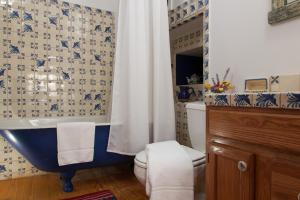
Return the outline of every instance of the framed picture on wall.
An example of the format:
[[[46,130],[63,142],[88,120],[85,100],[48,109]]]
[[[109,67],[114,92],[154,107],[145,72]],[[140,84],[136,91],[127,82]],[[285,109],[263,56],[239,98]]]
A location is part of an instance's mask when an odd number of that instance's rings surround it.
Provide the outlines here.
[[[268,18],[269,24],[275,24],[281,22],[300,16],[300,0],[272,0],[272,10],[273,11],[269,12]]]

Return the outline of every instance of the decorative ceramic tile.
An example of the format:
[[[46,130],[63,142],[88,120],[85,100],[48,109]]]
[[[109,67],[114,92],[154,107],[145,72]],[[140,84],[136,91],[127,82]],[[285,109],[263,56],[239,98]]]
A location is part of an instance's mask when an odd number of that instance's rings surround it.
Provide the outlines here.
[[[253,104],[255,107],[270,108],[279,108],[280,106],[280,93],[260,93],[256,94],[253,94]]]
[[[175,104],[176,112],[176,137],[178,142],[183,145],[191,147],[191,141],[188,132],[187,111],[186,113],[185,103],[181,103],[179,102]]]
[[[22,118],[23,113],[22,109],[22,105],[21,101],[14,101],[10,102],[7,108],[8,112],[8,113],[10,117],[15,119]]]
[[[176,27],[176,21],[175,20],[176,14],[174,10],[170,10],[168,14],[169,16],[169,20],[170,28],[174,27],[175,25]]]
[[[3,100],[7,98],[7,92],[8,82],[6,78],[1,78],[0,81],[0,95],[1,95],[0,99],[1,99]]]
[[[22,99],[22,82],[21,80],[13,81],[9,79],[8,80],[7,97],[7,99],[14,101],[18,101]],[[14,85],[11,84],[14,83]]]
[[[206,105],[208,106],[213,105],[213,95],[207,94],[209,95],[205,95],[204,100]]]
[[[231,106],[246,107],[252,107],[271,108],[300,109],[300,97],[299,92],[289,92],[287,93],[254,93],[248,94],[250,93],[232,94],[205,94],[205,99],[206,105],[213,105],[220,106],[227,105],[228,101],[228,96],[231,100],[230,104]]]
[[[69,67],[71,61],[74,65],[90,64],[95,67],[98,65],[105,67],[107,65],[111,66],[113,62],[113,53],[108,54],[111,50],[114,37],[113,20],[111,13],[65,2],[43,0],[39,1],[34,5],[35,1],[31,0],[24,0],[21,9],[16,1],[11,3],[17,6],[11,6],[8,10],[2,9],[1,15],[7,19],[7,23],[14,22],[17,26],[10,28],[6,43],[3,49],[7,48],[8,56],[13,62],[15,67],[9,70],[2,69],[1,73],[7,73],[9,82],[5,78],[1,83],[4,92],[1,99],[5,99],[9,95],[17,100],[21,95],[25,102],[36,89],[40,95],[49,92],[60,92],[58,91],[72,92],[73,84],[75,89],[80,89],[89,90],[95,87],[111,87],[111,82],[112,70],[108,71],[107,70],[93,71],[95,77],[98,73],[103,80],[87,76],[86,72],[80,70],[77,76],[75,71]],[[94,40],[91,30],[100,31],[100,40]],[[100,50],[99,52],[93,51],[93,46],[97,46]],[[12,89],[6,88],[10,85],[18,86]],[[97,105],[97,109],[105,109],[105,107]],[[94,54],[93,57],[89,57],[90,53]],[[68,27],[66,30],[60,27]],[[108,99],[106,94],[104,99]],[[88,29],[86,32],[83,27]],[[84,79],[80,76],[86,76]],[[75,86],[77,81],[78,87]],[[86,35],[86,39],[82,37]]]
[[[177,6],[174,10],[170,10],[169,13],[169,20],[170,28],[174,28],[177,26],[190,20],[204,12],[206,10],[208,10],[208,1],[198,0],[188,0],[186,1],[185,1],[181,4]]]
[[[5,115],[7,110],[7,105],[2,101],[4,100],[1,101],[0,99],[0,106],[1,104],[0,109],[0,115],[3,116]]]
[[[7,92],[5,86],[5,81],[2,79],[0,79],[0,102],[7,99]],[[1,116],[1,112],[0,114]]]
[[[218,106],[230,106],[231,104],[231,99],[230,95],[226,94],[216,94],[214,95],[213,96],[213,105]]]
[[[252,107],[271,108],[300,109],[300,99],[299,92],[290,92],[288,93],[254,93],[248,94],[250,93],[232,94],[205,94],[205,101],[206,105],[224,106],[225,104],[226,106],[229,101],[227,100],[230,99],[230,106],[239,107]]]
[[[8,8],[8,17],[7,24],[6,24],[8,29],[13,32],[20,32],[22,27],[22,21],[23,11],[20,9],[12,8]]]
[[[111,12],[55,0],[7,0],[8,5],[0,6],[0,115],[0,119],[15,119],[24,118],[76,116],[99,116],[108,114],[112,77],[112,67],[114,52],[115,31],[114,26],[114,19]],[[42,173],[33,167],[7,143],[4,139],[0,137],[0,151],[3,151],[4,155],[0,152],[0,179],[14,178]]]
[[[233,94],[235,95],[231,95],[231,106],[244,107],[252,107],[253,105],[253,95],[251,94]]]
[[[36,9],[35,8],[35,6],[38,6],[39,1],[33,0],[22,0],[22,7],[26,10]]]
[[[188,18],[189,17],[191,12],[190,13],[191,10],[190,9],[189,2],[187,1],[183,3],[181,12],[182,18]]]
[[[209,50],[208,48],[209,38],[208,21],[209,13],[207,12],[209,8],[208,1],[203,2],[202,0],[189,0],[187,5],[181,5],[173,10],[169,11],[169,20],[170,28],[174,28],[180,23],[184,22],[183,17],[187,20],[201,13],[205,12],[203,27],[203,35],[200,27],[199,30],[187,34],[179,38],[171,38],[171,51],[173,55],[175,52],[182,51],[198,45],[202,46],[203,42],[206,49],[203,65],[204,82],[208,80],[208,58]],[[185,107],[184,103],[177,102],[175,105],[176,111],[176,138],[180,143],[190,147],[191,144],[188,132],[187,120],[187,116]],[[210,105],[214,103],[213,96],[205,96],[206,102]],[[203,100],[202,87],[199,90],[199,97],[196,98],[199,100]],[[230,98],[229,96],[225,98],[230,106]],[[179,91],[178,87],[174,87],[175,91],[174,94]],[[177,100],[177,95],[175,95],[175,99]],[[189,9],[185,11],[186,7]]]
[[[300,93],[281,93],[281,107],[283,108],[296,109],[300,109]]]
[[[227,96],[229,96],[231,100],[231,106],[247,107],[251,107],[272,108],[278,108],[295,109],[299,109],[300,105],[300,103],[299,105],[300,99],[299,92],[290,92],[286,93],[254,93],[248,94],[250,93],[232,94],[205,94],[205,101],[206,105],[213,105],[222,106],[226,104]],[[218,101],[221,103],[216,103],[216,101]],[[222,96],[220,97],[217,96]]]
[[[11,8],[22,9],[22,0],[7,0],[7,3]]]
[[[7,28],[8,15],[8,11],[7,6],[0,6],[0,19],[1,17],[0,24],[0,30],[2,31],[6,28]]]
[[[203,0],[205,1],[200,0],[199,3],[199,7],[201,7],[203,3],[204,12],[203,29],[203,46],[204,50],[203,65],[203,72],[204,82],[207,83],[209,78],[209,1],[207,0]]]
[[[176,7],[175,12],[175,20],[178,25],[182,20],[183,19],[182,14],[182,9],[181,5],[180,5]]]

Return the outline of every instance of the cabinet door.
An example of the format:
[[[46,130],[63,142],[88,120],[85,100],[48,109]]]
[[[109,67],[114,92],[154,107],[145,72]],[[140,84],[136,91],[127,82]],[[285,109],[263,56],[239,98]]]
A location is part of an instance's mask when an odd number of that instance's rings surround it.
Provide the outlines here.
[[[251,153],[227,147],[223,147],[215,145],[209,146],[208,156],[206,182],[206,186],[207,200],[253,200],[254,194],[254,155]]]
[[[272,190],[271,194],[272,200],[300,200],[300,165],[295,164],[288,161],[281,161],[274,163],[272,167],[271,186],[271,190]]]

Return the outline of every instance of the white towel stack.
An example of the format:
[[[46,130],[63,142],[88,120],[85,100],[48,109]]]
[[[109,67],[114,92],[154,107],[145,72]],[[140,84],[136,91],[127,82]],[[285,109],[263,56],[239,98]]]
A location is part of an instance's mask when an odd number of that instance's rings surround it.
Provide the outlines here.
[[[163,142],[151,144],[147,145],[146,149],[147,161],[147,171],[146,190],[151,200],[163,200],[167,199],[174,200],[194,200],[194,180],[193,167],[192,160],[183,148],[175,141],[166,141],[168,142]]]

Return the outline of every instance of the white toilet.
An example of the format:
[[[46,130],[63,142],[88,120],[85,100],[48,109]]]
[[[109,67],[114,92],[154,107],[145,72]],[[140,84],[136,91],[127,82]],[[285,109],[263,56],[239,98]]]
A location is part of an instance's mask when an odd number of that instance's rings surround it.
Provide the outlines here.
[[[204,102],[192,102],[186,104],[188,123],[188,128],[191,141],[193,149],[188,147],[184,146],[183,147],[190,156],[193,162],[194,170],[195,200],[201,200],[205,199],[205,154],[206,150],[205,145],[206,118],[205,112],[206,108]],[[146,180],[146,173],[147,169],[146,156],[144,150],[136,155],[134,162],[135,162],[134,171],[135,175],[140,182],[145,186]]]

